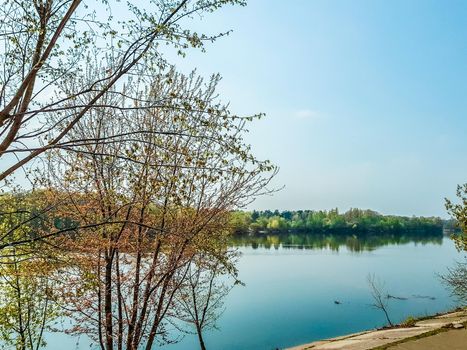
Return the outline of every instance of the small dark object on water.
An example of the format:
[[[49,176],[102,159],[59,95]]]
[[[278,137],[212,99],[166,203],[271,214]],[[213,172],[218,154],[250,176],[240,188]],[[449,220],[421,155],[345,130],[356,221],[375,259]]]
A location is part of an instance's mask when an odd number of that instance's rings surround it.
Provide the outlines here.
[[[337,305],[341,304],[341,302],[336,300],[333,302]]]
[[[415,298],[425,299],[436,300],[436,298],[431,296],[415,295],[412,296]]]
[[[393,296],[389,294],[387,295],[387,299],[393,299],[402,300],[406,300],[409,298],[403,297]]]

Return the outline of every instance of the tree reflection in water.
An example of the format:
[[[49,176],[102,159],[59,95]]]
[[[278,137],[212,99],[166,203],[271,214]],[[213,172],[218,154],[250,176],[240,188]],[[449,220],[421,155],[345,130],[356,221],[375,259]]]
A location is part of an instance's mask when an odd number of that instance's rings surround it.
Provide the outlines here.
[[[397,233],[367,233],[355,235],[356,234],[326,234],[309,232],[303,233],[267,234],[245,235],[236,235],[231,238],[231,242],[232,246],[243,247],[274,249],[303,249],[320,250],[329,249],[336,252],[344,247],[352,252],[358,252],[371,251],[383,246],[392,245],[399,245],[412,243],[419,244],[435,244],[442,245],[443,233],[417,231],[410,233],[405,232]]]

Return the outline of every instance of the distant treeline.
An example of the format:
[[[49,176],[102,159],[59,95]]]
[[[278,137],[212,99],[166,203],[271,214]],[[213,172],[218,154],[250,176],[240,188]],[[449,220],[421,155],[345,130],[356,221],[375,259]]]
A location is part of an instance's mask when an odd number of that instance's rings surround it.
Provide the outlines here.
[[[251,233],[255,234],[268,233],[303,232],[311,232],[322,233],[326,232],[335,233],[361,233],[384,232],[416,232],[427,231],[441,233],[444,227],[454,228],[456,224],[451,221],[447,221],[437,217],[410,217],[387,215],[382,215],[372,210],[352,209],[340,214],[337,208],[327,211],[324,210],[320,211],[302,210],[294,211],[273,211],[269,210],[248,212],[242,211],[236,211],[232,213],[231,223],[235,234],[242,234]]]
[[[358,209],[351,209],[343,213],[339,213],[338,209],[316,211],[308,210],[287,211],[269,210],[248,212],[244,211],[234,211],[230,213],[230,229],[235,234],[257,234],[298,233],[303,232],[342,235],[359,235],[367,233],[387,233],[391,234],[412,233],[423,233],[442,234],[443,229],[454,231],[458,229],[456,220],[443,220],[438,217],[410,217],[387,215],[382,215],[375,211]],[[0,196],[0,228],[14,226],[23,221],[28,224],[15,234],[28,238],[35,238],[39,231],[46,232],[50,230],[62,230],[71,229],[66,234],[73,236],[75,232],[73,228],[78,228],[80,223],[60,214],[60,206],[42,208],[51,194],[38,190],[39,191],[10,194],[6,193]],[[77,194],[75,200],[86,201]],[[157,206],[152,209],[157,215]]]

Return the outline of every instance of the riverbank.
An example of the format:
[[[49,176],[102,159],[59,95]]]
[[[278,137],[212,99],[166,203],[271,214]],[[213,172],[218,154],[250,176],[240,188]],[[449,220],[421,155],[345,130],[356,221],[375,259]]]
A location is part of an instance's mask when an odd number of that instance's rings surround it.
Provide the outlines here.
[[[333,349],[352,350],[434,350],[448,349],[453,350],[464,350],[467,343],[467,307],[466,309],[426,318],[416,322],[411,326],[396,326],[391,328],[387,328],[367,331],[310,343],[290,348],[287,350],[329,350]]]

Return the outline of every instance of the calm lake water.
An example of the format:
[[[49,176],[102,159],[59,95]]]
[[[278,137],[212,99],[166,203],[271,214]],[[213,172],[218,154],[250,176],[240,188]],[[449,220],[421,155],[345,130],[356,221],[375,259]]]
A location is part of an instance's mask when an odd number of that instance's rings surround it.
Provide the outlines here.
[[[370,292],[366,279],[369,273],[373,273],[384,282],[388,293],[408,300],[389,299],[389,314],[393,322],[400,322],[409,316],[421,316],[452,309],[456,304],[439,280],[437,274],[442,273],[463,255],[457,252],[450,238],[438,236],[424,237],[373,237],[362,239],[343,237],[303,235],[271,236],[259,239],[246,238],[237,239],[235,243],[242,254],[238,266],[241,280],[245,283],[245,287],[235,287],[228,296],[225,303],[226,309],[218,322],[219,330],[207,332],[205,338],[207,348],[217,350],[267,350],[292,346],[319,339],[332,337],[385,325],[385,318],[381,311],[372,308]],[[89,345],[84,339],[80,340],[57,334],[48,339],[50,349],[89,349]],[[163,350],[199,349],[195,336],[187,336],[177,344],[162,346]],[[335,299],[342,303],[336,306]]]

